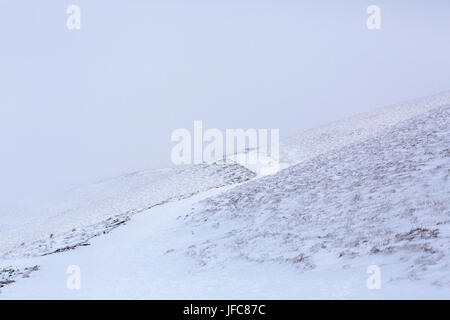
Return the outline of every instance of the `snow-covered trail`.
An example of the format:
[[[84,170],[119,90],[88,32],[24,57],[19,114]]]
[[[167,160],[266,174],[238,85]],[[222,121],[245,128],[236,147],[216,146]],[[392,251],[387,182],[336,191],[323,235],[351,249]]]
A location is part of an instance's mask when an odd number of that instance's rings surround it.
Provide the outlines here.
[[[420,298],[423,291],[418,284],[405,283],[406,287],[412,290],[402,291],[405,287],[400,285],[390,286],[389,282],[383,280],[383,290],[369,290],[366,286],[367,275],[366,270],[367,266],[375,262],[362,259],[353,263],[351,270],[331,260],[329,265],[304,273],[289,265],[243,261],[206,268],[199,266],[196,260],[173,249],[185,247],[191,242],[190,238],[195,237],[191,230],[184,227],[181,217],[191,210],[193,204],[203,199],[220,194],[233,187],[227,186],[198,194],[187,199],[167,203],[136,215],[127,224],[115,229],[112,233],[90,240],[91,245],[66,252],[31,259],[3,262],[27,265],[39,265],[41,270],[31,273],[29,278],[18,281],[1,289],[0,299],[255,299],[361,298]],[[67,286],[67,268],[72,265],[79,266],[81,271],[81,290],[69,290]],[[383,270],[395,269],[395,264],[388,264]],[[433,298],[428,291],[424,298]]]
[[[75,242],[85,242],[98,233],[108,229],[115,220],[122,221],[127,220],[135,213],[166,202],[189,197],[194,194],[214,188],[239,183],[252,178],[255,174],[239,165],[231,164],[213,164],[175,166],[170,168],[157,169],[135,172],[109,179],[105,179],[94,184],[85,185],[64,193],[63,197],[50,202],[33,205],[23,208],[0,208],[0,259],[42,254],[68,246],[74,245],[75,236],[78,238]],[[53,246],[59,244],[59,248]]]
[[[34,299],[59,298],[128,298],[139,297],[143,294],[147,296],[158,296],[161,285],[158,285],[158,279],[170,279],[170,273],[175,272],[175,278],[180,277],[179,271],[185,269],[187,260],[182,261],[183,266],[180,268],[167,258],[166,252],[172,243],[183,241],[182,237],[171,234],[171,230],[178,224],[177,217],[197,201],[215,195],[231,186],[210,190],[180,201],[173,201],[150,209],[134,216],[132,220],[109,234],[90,240],[91,245],[67,252],[29,259],[7,260],[1,263],[7,265],[40,265],[40,270],[33,273],[29,279],[19,281],[2,289],[1,298],[29,298]],[[69,265],[76,265],[80,267],[82,280],[82,290],[69,290],[66,285],[67,277],[66,270]]]

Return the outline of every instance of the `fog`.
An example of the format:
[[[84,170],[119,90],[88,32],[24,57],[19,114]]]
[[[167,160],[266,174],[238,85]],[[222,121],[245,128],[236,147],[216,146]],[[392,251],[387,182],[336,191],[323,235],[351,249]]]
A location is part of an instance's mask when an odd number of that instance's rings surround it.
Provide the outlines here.
[[[169,1],[123,1],[0,0],[0,212],[26,201],[50,199],[67,188],[132,171],[173,165],[170,156],[172,131],[178,128],[193,129],[193,120],[202,120],[205,128],[279,128],[281,138],[327,122],[385,105],[450,89],[450,1],[422,1],[348,1],[201,1],[197,0]],[[376,3],[381,9],[381,30],[369,30],[366,26],[366,7]],[[72,4],[81,7],[81,30],[68,30],[66,8]]]

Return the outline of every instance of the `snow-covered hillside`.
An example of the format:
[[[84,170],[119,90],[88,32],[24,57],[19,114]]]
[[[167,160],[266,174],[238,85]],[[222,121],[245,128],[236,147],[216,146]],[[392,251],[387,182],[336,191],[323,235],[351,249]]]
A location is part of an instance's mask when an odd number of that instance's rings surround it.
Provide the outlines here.
[[[324,153],[339,149],[347,145],[358,142],[381,133],[386,130],[399,123],[439,107],[443,106],[450,105],[450,91],[446,91],[441,93],[426,97],[420,98],[405,102],[383,107],[367,112],[359,114],[314,128],[305,131],[280,141],[279,152],[278,159],[272,155],[269,159],[276,160],[279,164],[279,169],[283,169],[298,163],[308,160]],[[260,167],[249,165],[244,162],[238,162],[251,170],[260,173]],[[264,168],[269,168],[275,164],[265,161],[270,164],[261,166]],[[258,153],[258,150],[253,150],[252,153]],[[258,156],[267,157],[263,154]]]
[[[446,91],[438,94],[388,106],[383,107],[364,113],[340,120],[315,128],[306,131],[286,139],[281,142],[280,151],[280,162],[292,165],[312,158],[320,154],[341,148],[349,144],[357,142],[380,133],[403,121],[410,119],[426,112],[443,106],[450,105],[450,91]]]
[[[254,178],[255,174],[238,165],[205,165],[162,170],[125,176],[75,191],[72,201],[54,209],[53,219],[48,219],[39,232],[33,233],[33,241],[22,241],[30,224],[14,229],[0,228],[2,239],[26,242],[21,246],[15,246],[0,258],[0,298],[221,298],[450,298],[450,98],[450,92],[378,110],[300,134],[283,142],[281,156],[287,168],[271,176]],[[78,265],[81,271],[81,290],[68,290],[66,269],[71,265]],[[381,290],[370,290],[366,287],[367,269],[372,264],[381,269]],[[67,229],[72,222],[78,224],[75,229]],[[67,230],[58,229],[62,224]]]
[[[273,176],[265,177],[243,185],[221,195],[198,203],[186,217],[186,226],[194,235],[185,248],[175,248],[194,258],[202,266],[226,265],[240,259],[262,263],[273,262],[292,265],[301,272],[307,272],[321,266],[341,264],[351,269],[353,262],[369,257],[383,266],[387,260],[396,265],[396,271],[387,275],[392,284],[401,279],[424,280],[432,286],[450,288],[450,107],[442,107],[428,113],[400,123],[392,129],[372,138],[317,157],[284,170]]]
[[[104,181],[70,191],[61,201],[43,208],[31,208],[20,214],[15,215],[14,219],[7,219],[3,218],[0,222],[0,256],[6,253],[6,257],[27,255],[32,254],[34,248],[40,252],[48,252],[81,243],[98,234],[114,228],[130,218],[134,214],[171,200],[185,198],[206,190],[245,181],[254,177],[254,173],[238,165],[228,164],[182,166],[178,167],[137,172]],[[71,241],[61,241],[67,237],[69,232]],[[58,243],[59,247],[55,248],[54,243]],[[39,212],[28,212],[35,210]]]

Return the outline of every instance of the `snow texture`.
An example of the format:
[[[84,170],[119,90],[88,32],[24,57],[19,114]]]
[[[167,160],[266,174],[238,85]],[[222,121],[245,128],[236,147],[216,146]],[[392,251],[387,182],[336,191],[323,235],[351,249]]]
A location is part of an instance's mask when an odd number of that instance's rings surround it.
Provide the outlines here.
[[[314,128],[293,136],[282,141],[280,147],[280,162],[292,165],[312,158],[326,152],[339,149],[349,144],[357,142],[380,133],[405,120],[410,119],[426,112],[443,106],[450,105],[450,91],[446,91],[438,94],[392,105],[379,108],[344,119],[332,122],[322,126]]]
[[[247,158],[243,157],[244,161],[237,161],[240,164],[248,168],[261,176],[261,169],[275,169],[274,162],[278,162],[278,168],[283,169],[293,165],[313,158],[324,153],[339,149],[347,145],[358,142],[381,133],[389,129],[400,122],[410,119],[426,112],[446,105],[450,105],[450,90],[434,95],[392,105],[383,107],[367,112],[329,123],[300,133],[280,141],[279,152],[278,158],[272,154],[266,154],[262,151],[254,150],[249,151],[248,153],[257,153],[259,158],[264,158],[266,161],[261,165],[250,165],[245,162]],[[268,162],[271,158],[272,163]]]
[[[275,262],[295,266],[301,273],[314,269],[318,266],[343,261],[350,266],[355,259],[374,255],[382,262],[384,256],[394,256],[399,269],[392,282],[403,278],[428,281],[431,285],[450,287],[450,196],[449,183],[450,161],[450,107],[443,107],[412,119],[402,122],[390,130],[372,138],[317,157],[284,170],[273,176],[265,177],[245,184],[216,197],[207,199],[200,203],[185,217],[187,226],[196,236],[186,248],[177,248],[198,261],[199,266],[228,265],[238,258],[259,263]]]
[[[55,251],[68,250],[80,245],[84,245],[90,238],[109,232],[116,227],[129,220],[132,215],[172,200],[185,198],[206,190],[245,181],[255,176],[252,172],[236,164],[201,164],[203,165],[186,166],[133,173],[74,190],[69,193],[61,203],[47,208],[36,214],[28,215],[24,218],[10,223],[4,219],[0,222],[0,256],[7,258],[47,254]]]

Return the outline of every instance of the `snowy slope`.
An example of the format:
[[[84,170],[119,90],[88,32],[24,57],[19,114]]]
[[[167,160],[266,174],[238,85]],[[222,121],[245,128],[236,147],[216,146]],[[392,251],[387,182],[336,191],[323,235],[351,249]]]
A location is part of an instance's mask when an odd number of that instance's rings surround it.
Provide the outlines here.
[[[395,260],[383,259],[382,290],[367,290],[366,285],[366,269],[368,264],[379,263],[375,257],[355,261],[351,265],[340,263],[320,266],[307,272],[301,272],[290,264],[273,262],[262,263],[233,257],[225,264],[199,265],[196,259],[177,250],[191,243],[195,236],[180,217],[180,212],[186,212],[201,199],[217,195],[231,188],[229,186],[208,191],[183,200],[169,202],[161,206],[157,206],[134,216],[127,224],[104,236],[92,239],[91,246],[81,247],[76,250],[24,260],[8,261],[22,267],[11,271],[26,279],[16,278],[17,281],[0,289],[0,299],[216,299],[238,299],[347,298],[445,298],[445,291],[430,287],[420,281],[398,280],[392,285],[384,275],[396,270]],[[69,275],[65,272],[70,265],[79,265],[81,273],[81,290],[69,290],[66,285]],[[34,273],[29,271],[38,268]]]
[[[439,107],[450,105],[450,91],[446,91],[438,94],[392,105],[379,108],[368,112],[330,123],[320,127],[312,129],[291,137],[281,142],[280,151],[280,161],[292,165],[330,151],[339,149],[349,144],[361,141],[371,136],[379,134],[397,124]]]
[[[307,160],[328,152],[339,149],[347,145],[358,142],[388,130],[397,124],[439,107],[450,105],[450,90],[434,95],[380,108],[326,124],[322,126],[305,131],[280,141],[279,152],[278,158],[272,156],[271,159],[278,161],[280,170]],[[249,165],[244,162],[237,162],[242,165],[259,174],[262,166],[262,168],[275,168],[273,163],[259,166]],[[267,155],[261,153],[259,156],[267,159]],[[258,151],[251,151],[248,153],[258,153]]]
[[[89,238],[105,231],[109,231],[136,213],[171,200],[185,198],[199,192],[218,187],[248,180],[254,176],[252,172],[238,165],[228,164],[212,164],[206,165],[185,166],[137,172],[111,179],[105,180],[95,184],[79,188],[67,193],[63,200],[43,208],[32,208],[28,210],[40,210],[36,212],[25,212],[13,219],[0,219],[0,256],[6,253],[7,257],[33,254],[35,250],[42,252],[48,252],[87,241]],[[69,232],[71,241],[63,241]],[[59,247],[55,248],[55,241]]]
[[[198,261],[199,266],[210,267],[230,264],[237,260],[245,260],[263,264],[269,262],[292,265],[300,272],[305,272],[329,265],[343,264],[350,268],[356,262],[369,257],[381,266],[387,261],[396,265],[397,270],[388,277],[394,283],[399,280],[408,279],[415,281],[423,280],[432,287],[445,287],[445,293],[450,294],[450,149],[450,107],[443,107],[399,124],[390,130],[372,138],[317,157],[284,170],[273,176],[266,177],[247,183],[219,196],[198,203],[186,217],[186,226],[196,235],[185,248],[176,248]]]
[[[290,140],[290,153],[283,155],[290,167],[274,175],[247,181],[255,175],[239,166],[232,166],[218,174],[218,167],[202,166],[160,171],[161,179],[130,176],[117,183],[112,180],[79,194],[72,204],[82,203],[86,213],[92,208],[101,208],[85,226],[25,244],[0,258],[0,288],[4,283],[0,299],[23,298],[307,298],[450,298],[450,258],[449,159],[450,103],[446,106],[447,93],[417,102],[400,105],[317,129],[310,138],[322,145],[309,153],[303,149],[309,142],[304,133]],[[82,273],[82,290],[68,290],[66,269],[69,265],[79,265]],[[382,290],[369,290],[366,286],[368,265],[378,265],[381,270]],[[326,141],[336,138],[321,136],[324,132],[333,132],[333,127],[338,138],[332,144]]]

